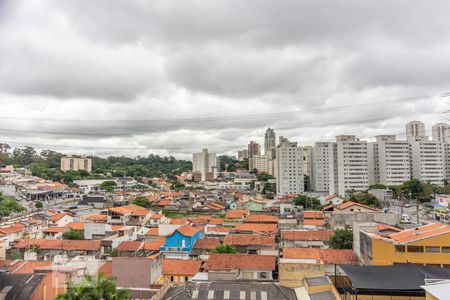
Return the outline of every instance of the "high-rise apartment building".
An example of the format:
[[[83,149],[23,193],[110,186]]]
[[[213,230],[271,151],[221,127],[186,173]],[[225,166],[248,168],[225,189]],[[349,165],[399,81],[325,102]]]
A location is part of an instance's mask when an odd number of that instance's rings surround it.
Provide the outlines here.
[[[203,149],[202,152],[193,154],[193,170],[194,178],[203,181],[208,181],[217,178],[218,164],[218,159],[215,153],[209,153],[207,149]]]
[[[268,173],[268,159],[267,155],[255,155],[249,162],[249,169],[251,170],[256,169],[258,173]],[[251,167],[250,165],[251,163]]]
[[[61,168],[60,166],[61,171],[78,171],[82,170],[87,172],[91,172],[92,170],[92,159],[84,156],[79,157],[69,156],[65,156],[61,158]]]
[[[313,191],[322,192],[330,192],[330,175],[333,171],[333,149],[335,144],[330,142],[316,142],[314,147],[312,149],[312,168],[311,183],[311,187]]]
[[[261,155],[261,149],[260,145],[256,142],[254,141],[250,141],[250,143],[248,145],[248,157],[249,159],[256,155]]]
[[[273,129],[268,127],[265,133],[265,139],[264,146],[265,154],[271,149],[276,147],[276,135]]]
[[[445,169],[446,162],[445,161],[445,149],[444,144],[440,142],[428,141],[413,140],[409,142],[410,146],[410,158],[411,174],[412,178],[422,181],[436,184],[443,185],[446,170]]]
[[[412,121],[406,124],[406,136],[408,140],[411,139],[416,139],[414,140],[422,139],[426,139],[425,132],[425,126],[423,122],[417,121]]]
[[[410,168],[410,164],[409,143],[405,140],[396,140],[395,135],[378,135],[376,138],[376,142],[368,143],[368,165],[369,185],[375,184],[396,185],[400,185],[404,182],[410,180],[411,175]]]
[[[336,137],[336,144],[332,158],[333,162],[333,174],[330,174],[330,194],[337,194],[345,197],[350,190],[361,191],[368,189],[368,168],[367,145],[367,141],[358,141],[354,135],[341,135]]]
[[[281,144],[277,146],[276,150],[275,167],[275,175],[277,183],[277,194],[283,195],[292,194],[298,194],[304,191],[303,159],[303,149],[294,142],[290,142],[286,139],[284,139]]]
[[[248,159],[248,149],[246,149],[238,151],[238,159],[239,161],[243,161],[244,159]]]
[[[445,123],[438,123],[432,126],[432,138],[434,142],[450,142],[450,125]]]

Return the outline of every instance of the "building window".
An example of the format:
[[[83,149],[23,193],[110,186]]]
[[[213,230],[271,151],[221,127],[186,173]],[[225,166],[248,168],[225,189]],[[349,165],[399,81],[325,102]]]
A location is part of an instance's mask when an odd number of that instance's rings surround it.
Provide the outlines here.
[[[188,277],[185,277],[185,281],[188,281]]]
[[[425,252],[430,253],[440,253],[440,247],[438,246],[425,246]]]
[[[259,272],[258,274],[258,278],[261,279],[267,279],[267,273],[265,272]]]
[[[173,282],[174,282],[174,276],[170,276],[170,281]]]
[[[442,253],[450,253],[450,247],[442,247]]]
[[[408,252],[419,253],[425,252],[424,251],[424,247],[422,246],[408,246],[407,249]]]
[[[405,252],[406,248],[405,250],[406,247],[403,245],[395,245],[395,252]]]

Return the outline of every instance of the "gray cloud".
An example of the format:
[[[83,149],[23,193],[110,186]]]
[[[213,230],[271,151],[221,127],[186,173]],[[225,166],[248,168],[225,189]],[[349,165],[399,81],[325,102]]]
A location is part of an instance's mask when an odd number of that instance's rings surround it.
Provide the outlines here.
[[[449,102],[438,97],[372,105],[363,104],[448,91],[450,34],[450,4],[443,0],[429,2],[393,1],[275,1],[199,0],[122,1],[108,0],[46,1],[8,0],[0,3],[0,139],[18,145],[33,144],[43,148],[47,145],[72,152],[143,154],[151,152],[186,157],[204,146],[226,154],[244,147],[249,139],[261,140],[266,126],[276,127],[278,133],[308,144],[321,140],[332,140],[335,134],[352,133],[368,139],[379,133],[402,133],[406,122],[414,118],[431,123],[445,120],[440,111],[447,109]]]

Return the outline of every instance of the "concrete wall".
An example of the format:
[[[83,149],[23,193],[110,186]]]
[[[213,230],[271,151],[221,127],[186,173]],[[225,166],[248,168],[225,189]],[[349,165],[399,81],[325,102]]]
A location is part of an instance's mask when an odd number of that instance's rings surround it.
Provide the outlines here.
[[[117,278],[117,287],[138,288],[142,288],[149,287],[153,283],[152,281],[155,276],[152,276],[152,269],[158,271],[153,265],[153,261],[144,257],[113,257],[112,264],[112,275]],[[159,269],[159,276],[161,273],[162,265]]]
[[[392,213],[380,213],[382,212],[377,213],[357,212],[332,212],[329,219],[332,229],[341,228],[348,226],[348,227],[352,227],[354,222],[364,223],[371,222],[379,222],[394,226],[399,222],[399,215]]]
[[[283,262],[282,258],[279,264],[279,277],[280,285],[287,287],[294,288],[298,287],[303,286],[303,281],[304,277],[324,276],[325,272],[324,265],[315,263],[301,262],[299,259],[298,262],[293,262],[296,260],[290,260],[290,262]]]

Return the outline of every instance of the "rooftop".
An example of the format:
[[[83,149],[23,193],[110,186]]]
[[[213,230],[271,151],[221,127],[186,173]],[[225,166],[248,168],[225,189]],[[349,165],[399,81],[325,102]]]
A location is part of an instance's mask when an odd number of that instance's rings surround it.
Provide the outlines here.
[[[202,261],[198,260],[173,259],[162,259],[162,273],[165,275],[173,275],[190,276],[194,276],[198,272],[199,272],[201,267]]]
[[[276,257],[267,255],[241,254],[222,254],[214,253],[210,255],[208,260],[206,263],[205,268],[209,270],[234,270],[238,269],[261,270],[275,270],[275,265]]]
[[[227,235],[224,240],[224,244],[227,244],[235,246],[245,246],[249,245],[260,246],[274,246],[275,244],[275,236],[266,236],[254,234],[253,235],[243,234],[235,234],[231,235]]]
[[[333,231],[329,230],[283,230],[281,233],[281,239],[284,240],[290,240],[295,241],[299,240],[314,241],[329,241],[332,235],[333,235]]]

